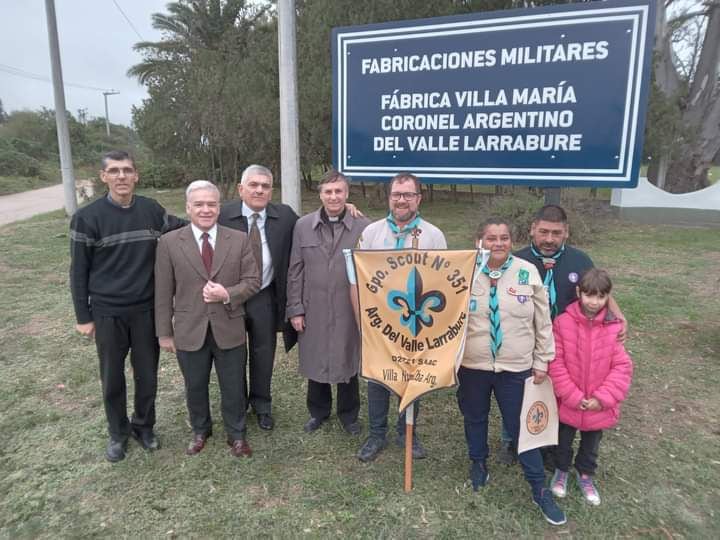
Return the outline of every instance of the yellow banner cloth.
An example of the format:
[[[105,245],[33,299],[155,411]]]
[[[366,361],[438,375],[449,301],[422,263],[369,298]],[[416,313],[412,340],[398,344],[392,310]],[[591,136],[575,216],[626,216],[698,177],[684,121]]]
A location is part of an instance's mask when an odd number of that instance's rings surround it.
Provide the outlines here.
[[[457,384],[456,373],[461,361],[464,348],[470,295],[470,285],[473,280],[478,252],[474,250],[352,250],[359,295],[359,310],[361,325],[361,376],[382,384],[400,397],[400,412],[419,397],[431,391]]]

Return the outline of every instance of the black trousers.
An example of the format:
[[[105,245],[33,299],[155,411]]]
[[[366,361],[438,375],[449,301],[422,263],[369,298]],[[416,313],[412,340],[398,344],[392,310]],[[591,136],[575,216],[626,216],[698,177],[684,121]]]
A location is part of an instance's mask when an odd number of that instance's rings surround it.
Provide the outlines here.
[[[155,402],[157,391],[157,377],[159,354],[158,342],[155,334],[154,311],[147,311],[115,316],[94,315],[96,347],[99,359],[99,367],[104,407],[108,424],[109,435],[115,440],[126,440],[130,432],[131,425],[135,430],[152,430],[155,423]],[[130,351],[130,361],[133,371],[134,389],[134,411],[129,422],[127,414],[127,391],[125,373],[125,361]]]
[[[272,286],[268,286],[249,299],[245,304],[246,316],[245,320],[248,337],[249,369],[249,385],[244,385],[249,391],[248,404],[259,414],[271,414],[271,384],[277,338],[277,309]]]
[[[194,433],[208,435],[212,433],[212,421],[210,409],[208,388],[211,370],[214,363],[221,394],[221,410],[227,438],[232,441],[244,438],[245,432],[246,394],[244,376],[246,357],[246,345],[242,345],[231,349],[220,349],[216,343],[209,326],[205,342],[198,351],[177,351],[178,362],[185,381],[187,405],[191,424]]]
[[[360,405],[359,387],[358,376],[354,375],[347,383],[336,383],[337,393],[337,415],[343,425],[348,425],[357,421]],[[322,383],[309,379],[307,393],[307,407],[311,417],[323,420],[330,416],[332,409],[332,385],[327,383]]]
[[[603,432],[600,430],[596,431],[580,431],[580,442],[577,454],[575,456],[575,469],[582,474],[594,475],[597,467],[597,462],[599,447]],[[572,461],[573,455],[573,443],[577,429],[561,422],[559,425],[558,444],[555,448],[555,459],[556,467],[564,472],[568,471]]]

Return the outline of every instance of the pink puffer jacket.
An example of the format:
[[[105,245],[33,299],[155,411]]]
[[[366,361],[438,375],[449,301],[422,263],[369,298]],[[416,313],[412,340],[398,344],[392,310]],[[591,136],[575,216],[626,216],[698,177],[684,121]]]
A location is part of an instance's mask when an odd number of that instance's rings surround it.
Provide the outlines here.
[[[620,402],[626,398],[632,380],[633,364],[622,344],[616,340],[622,323],[604,308],[593,320],[588,320],[582,312],[578,300],[568,306],[565,312],[554,321],[554,331],[556,351],[555,360],[549,364],[549,372],[558,401],[559,420],[582,431],[602,430],[615,426],[619,418]],[[584,411],[578,408],[582,399],[597,398],[603,408],[599,411]]]

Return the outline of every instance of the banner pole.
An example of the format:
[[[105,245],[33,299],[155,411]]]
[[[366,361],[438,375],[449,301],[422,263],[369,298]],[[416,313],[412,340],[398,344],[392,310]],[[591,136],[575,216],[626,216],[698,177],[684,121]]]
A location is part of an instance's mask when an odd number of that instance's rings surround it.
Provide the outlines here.
[[[413,434],[414,412],[414,403],[410,403],[406,409],[405,414],[406,418],[405,433],[405,464],[404,487],[404,491],[407,493],[411,492],[412,488],[412,450]],[[418,249],[419,240],[418,236],[420,232],[417,227],[412,232],[412,249]]]
[[[410,403],[407,407],[405,411],[406,420],[405,425],[405,460],[404,491],[407,493],[411,492],[412,488],[412,458],[413,434],[414,412],[414,403]]]

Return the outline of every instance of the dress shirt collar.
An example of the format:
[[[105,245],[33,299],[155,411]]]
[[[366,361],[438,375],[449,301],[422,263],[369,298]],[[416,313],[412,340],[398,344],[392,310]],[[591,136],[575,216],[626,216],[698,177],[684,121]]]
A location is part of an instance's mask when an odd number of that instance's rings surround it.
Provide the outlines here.
[[[202,235],[204,231],[201,230],[193,224],[191,224],[191,229],[195,238],[197,243],[201,246],[202,242]],[[217,236],[217,223],[208,231],[209,239],[210,244],[214,247]]]
[[[259,215],[258,222],[258,226],[261,226],[262,223],[264,223],[267,215],[267,207],[262,210],[257,212],[248,207],[247,205],[243,204],[242,209],[243,216],[247,217],[249,227],[251,224],[251,219],[252,215],[256,213]]]

